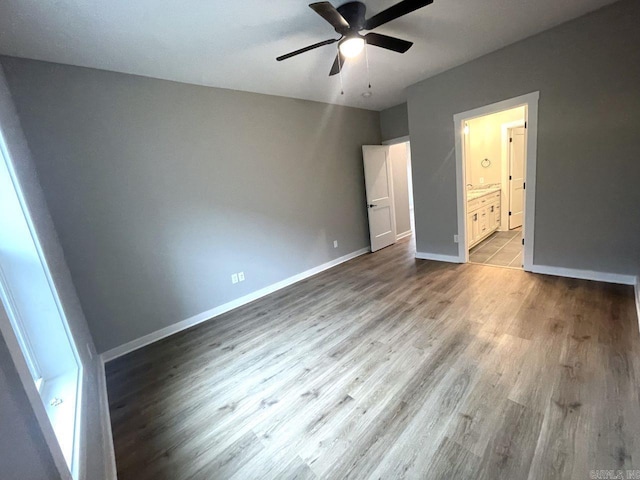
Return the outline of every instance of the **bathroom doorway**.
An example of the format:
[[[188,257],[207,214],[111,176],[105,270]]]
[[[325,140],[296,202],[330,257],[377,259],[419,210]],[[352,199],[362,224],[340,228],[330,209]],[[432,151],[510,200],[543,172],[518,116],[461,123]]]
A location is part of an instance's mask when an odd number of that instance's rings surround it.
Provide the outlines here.
[[[525,145],[525,106],[515,108],[470,119],[465,124],[464,160],[467,195],[467,234],[470,262],[512,268],[522,268],[523,262],[522,225],[524,201],[523,181],[524,177]]]
[[[460,261],[511,268],[526,269],[532,264],[533,244],[533,189],[535,185],[535,138],[537,134],[537,94],[531,94],[455,115],[454,119],[460,134],[456,144],[456,153],[458,177],[458,214],[459,232],[458,239]]]

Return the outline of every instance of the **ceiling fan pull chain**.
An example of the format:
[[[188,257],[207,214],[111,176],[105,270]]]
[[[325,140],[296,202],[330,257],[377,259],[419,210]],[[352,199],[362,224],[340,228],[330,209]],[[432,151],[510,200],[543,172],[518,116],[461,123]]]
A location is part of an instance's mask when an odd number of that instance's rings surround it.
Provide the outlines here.
[[[341,55],[339,48],[338,46],[338,57],[339,74],[341,89],[341,95],[344,95],[344,90],[342,74]]]
[[[365,56],[367,73],[368,81],[368,88],[371,89],[370,72],[369,68],[368,51],[367,45],[366,42],[364,47],[365,51]]]

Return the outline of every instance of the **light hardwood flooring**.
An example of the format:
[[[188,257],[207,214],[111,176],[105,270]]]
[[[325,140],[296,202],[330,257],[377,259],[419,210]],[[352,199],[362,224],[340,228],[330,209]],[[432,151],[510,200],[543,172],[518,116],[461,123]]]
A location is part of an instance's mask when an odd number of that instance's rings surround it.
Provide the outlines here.
[[[632,287],[529,274],[518,270],[415,260],[412,243],[405,241],[373,254],[365,255],[201,325],[144,348],[107,364],[108,388],[119,480],[344,478],[507,479],[589,479],[593,470],[640,469],[640,341]]]

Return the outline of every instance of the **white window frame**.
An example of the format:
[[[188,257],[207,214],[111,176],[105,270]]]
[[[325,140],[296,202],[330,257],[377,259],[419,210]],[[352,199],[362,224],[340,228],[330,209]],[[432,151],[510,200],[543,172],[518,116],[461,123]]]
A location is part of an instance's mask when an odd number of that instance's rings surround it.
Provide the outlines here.
[[[83,372],[83,366],[75,342],[68,326],[68,322],[33,222],[9,154],[1,131],[0,133],[0,168],[7,168],[25,220],[27,225],[64,329],[65,334],[77,365],[77,385],[75,401],[73,444],[70,465],[68,465],[40,394],[40,390],[43,384],[35,355],[32,349],[27,336],[22,333],[24,329],[20,324],[21,320],[15,311],[7,311],[4,304],[0,301],[0,333],[4,339],[47,445],[61,479],[72,480],[80,478],[81,441]],[[0,287],[3,299],[10,300],[5,304],[11,309],[12,302],[6,290]],[[3,277],[0,282],[6,284]]]

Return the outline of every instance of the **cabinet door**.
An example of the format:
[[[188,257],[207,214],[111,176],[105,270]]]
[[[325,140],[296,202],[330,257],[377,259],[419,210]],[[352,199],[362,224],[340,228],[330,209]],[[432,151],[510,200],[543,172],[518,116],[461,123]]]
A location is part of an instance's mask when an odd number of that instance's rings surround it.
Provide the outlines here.
[[[474,238],[473,233],[474,213],[468,213],[467,216],[467,246],[469,247],[473,244],[475,239]]]
[[[500,202],[499,202],[495,204],[495,212],[496,224],[496,228],[499,228],[501,225],[501,209]]]
[[[475,212],[474,211],[473,218],[472,226],[473,234],[473,241],[476,242],[480,237],[480,212],[479,210]]]
[[[488,208],[489,209],[488,218],[489,230],[492,231],[496,229],[497,228],[496,215],[496,206],[495,204],[491,204]]]
[[[480,210],[479,215],[480,220],[479,229],[480,229],[479,236],[481,238],[485,236],[489,233],[489,207],[485,207]]]

